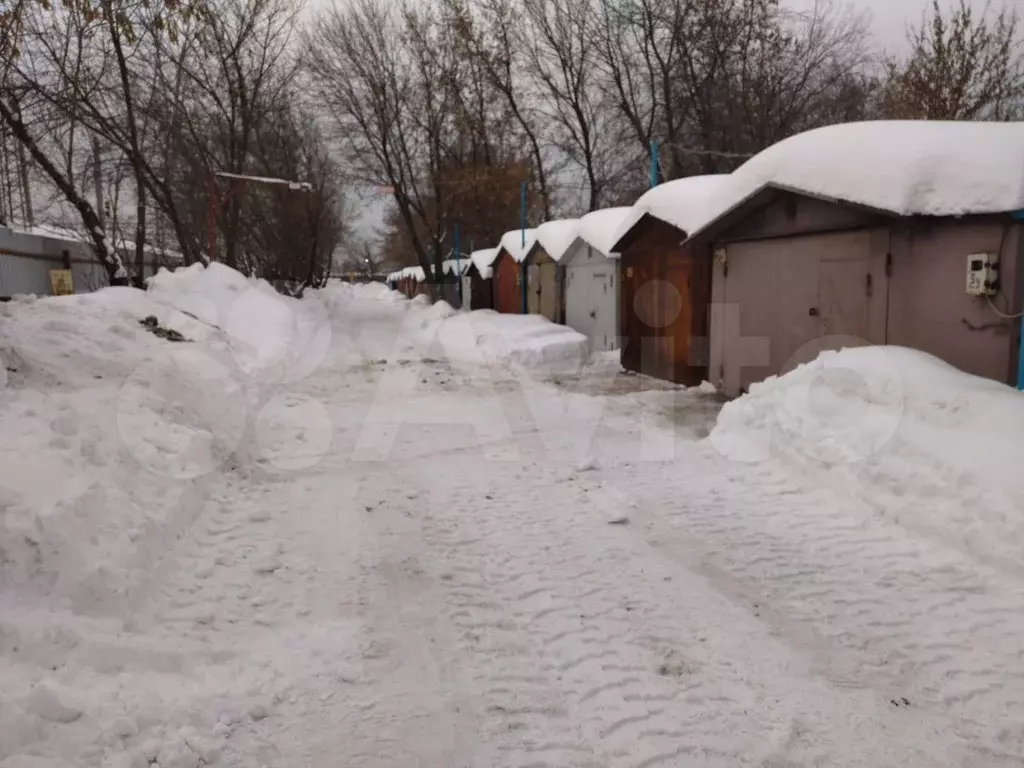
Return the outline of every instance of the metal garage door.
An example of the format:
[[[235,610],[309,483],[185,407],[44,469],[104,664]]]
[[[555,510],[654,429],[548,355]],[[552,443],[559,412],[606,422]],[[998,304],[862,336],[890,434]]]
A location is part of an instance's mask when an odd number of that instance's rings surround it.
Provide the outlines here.
[[[730,395],[740,394],[753,382],[784,372],[817,356],[824,349],[866,343],[869,322],[871,231],[858,231],[733,243],[727,245],[724,290],[716,293],[723,305],[716,309],[712,335],[712,372],[718,372],[723,390]],[[721,279],[722,269],[717,269],[715,279]]]

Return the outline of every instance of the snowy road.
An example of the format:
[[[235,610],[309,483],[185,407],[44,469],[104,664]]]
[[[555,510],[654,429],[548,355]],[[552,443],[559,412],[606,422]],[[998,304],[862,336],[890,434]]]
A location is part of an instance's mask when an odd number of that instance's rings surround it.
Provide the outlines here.
[[[650,768],[654,766],[1004,766],[1024,764],[1024,578],[1016,567],[883,513],[871,498],[777,461],[742,464],[722,455],[705,437],[717,410],[711,396],[676,392],[621,376],[581,380],[447,358],[402,303],[347,295],[330,302],[331,348],[313,374],[271,392],[275,407],[262,428],[272,437],[248,464],[231,461],[193,483],[185,524],[133,577],[124,602],[100,615],[6,609],[0,628],[21,625],[21,637],[73,637],[49,684],[86,713],[70,720],[30,699],[11,715],[0,691],[0,734],[18,738],[0,746],[0,767],[24,768],[14,755],[41,755],[66,764],[190,768],[206,764],[292,768],[458,766]],[[38,659],[19,659],[7,644],[4,668],[20,683],[37,679]]]

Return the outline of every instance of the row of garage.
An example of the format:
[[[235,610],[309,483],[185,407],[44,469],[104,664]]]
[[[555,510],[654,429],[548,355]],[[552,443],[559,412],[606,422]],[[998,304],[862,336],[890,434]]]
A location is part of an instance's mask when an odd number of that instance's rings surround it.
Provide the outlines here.
[[[789,138],[755,156],[731,174],[684,178],[652,188],[631,207],[609,209],[507,233],[497,247],[446,268],[447,297],[468,307],[541,314],[585,333],[596,350],[620,348],[624,368],[693,386],[708,379],[728,395],[738,395],[754,383],[813,359],[824,349],[870,344],[893,344],[924,350],[965,371],[1009,384],[1019,384],[1024,206],[1024,127],[1020,124],[882,121],[831,126]],[[417,275],[403,287],[407,293],[425,290]]]

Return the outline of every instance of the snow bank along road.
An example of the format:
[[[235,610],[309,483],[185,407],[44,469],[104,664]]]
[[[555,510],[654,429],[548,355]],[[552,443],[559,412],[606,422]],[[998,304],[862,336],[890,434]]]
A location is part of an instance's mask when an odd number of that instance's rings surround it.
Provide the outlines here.
[[[0,350],[7,378],[0,399],[0,761],[2,768],[264,766],[565,766],[1007,766],[1024,764],[1024,485],[1006,463],[1022,466],[1014,431],[1024,419],[1013,393],[937,367],[936,362],[896,349],[880,395],[844,378],[849,367],[878,372],[877,358],[845,354],[761,388],[717,414],[715,397],[624,377],[602,360],[579,371],[584,352],[579,336],[535,318],[461,317],[371,288],[333,286],[295,303],[225,270],[196,268],[160,278],[146,295],[128,289],[0,307]],[[149,313],[192,340],[175,346],[135,322]],[[819,432],[800,421],[809,410],[818,414]]]

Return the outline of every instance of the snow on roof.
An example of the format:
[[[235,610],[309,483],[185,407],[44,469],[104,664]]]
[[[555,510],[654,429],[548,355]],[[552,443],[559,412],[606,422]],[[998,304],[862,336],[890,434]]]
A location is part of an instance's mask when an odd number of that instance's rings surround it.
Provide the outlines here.
[[[613,247],[647,214],[689,233],[710,220],[709,215],[716,207],[717,194],[730,177],[726,174],[693,176],[666,182],[647,191],[638,199],[613,236]]]
[[[766,149],[743,164],[714,195],[714,204],[689,233],[695,233],[766,186],[774,186],[821,198],[862,205],[900,215],[950,216],[1008,212],[1024,209],[1024,123],[917,121],[873,121],[828,126],[793,136]]]
[[[489,248],[475,251],[470,254],[470,260],[476,268],[482,279],[491,279],[493,275],[491,267],[499,249],[497,248]]]
[[[415,280],[417,282],[424,282],[426,279],[426,275],[425,271],[423,267],[413,267],[411,275]]]
[[[535,240],[551,258],[557,261],[561,259],[575,240],[577,235],[580,219],[560,219],[543,223],[537,227]]]
[[[445,275],[450,275],[455,274],[457,269],[460,276],[467,271],[471,263],[468,258],[461,258],[459,259],[451,259],[445,260],[442,264],[442,270]]]
[[[578,233],[582,240],[605,256],[611,255],[618,240],[618,233],[628,216],[632,213],[633,209],[629,207],[616,207],[594,211],[585,215],[581,218]]]
[[[506,250],[513,258],[517,262],[522,262],[532,247],[536,239],[536,229],[529,229],[523,230],[517,229],[505,233],[502,237],[500,243],[500,248]],[[525,245],[523,245],[524,232],[525,234]]]

